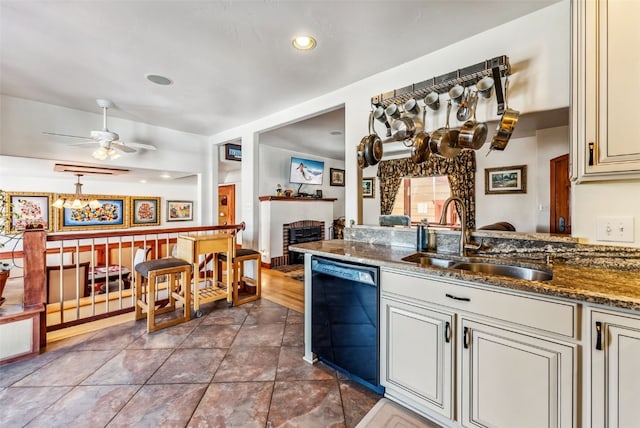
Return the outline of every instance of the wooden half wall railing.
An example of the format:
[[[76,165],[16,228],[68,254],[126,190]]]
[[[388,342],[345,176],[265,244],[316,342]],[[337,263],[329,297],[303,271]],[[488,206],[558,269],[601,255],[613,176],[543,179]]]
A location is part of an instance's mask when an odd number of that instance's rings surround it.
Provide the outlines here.
[[[109,247],[108,238],[130,238],[127,245],[136,245],[143,242],[149,243],[168,240],[175,242],[175,238],[157,238],[157,236],[163,236],[185,234],[205,234],[218,231],[231,230],[233,234],[245,229],[245,222],[239,224],[219,226],[204,226],[177,228],[160,228],[140,230],[100,232],[89,232],[49,234],[42,230],[28,230],[23,233],[23,250],[13,252],[9,257],[22,258],[24,271],[24,298],[23,303],[25,310],[43,305],[46,301],[46,255],[60,251],[59,249],[53,248],[47,249],[47,242],[73,241],[78,242],[82,240],[106,240]],[[46,346],[46,334],[45,317],[42,316],[40,341],[42,346]],[[81,247],[77,245],[69,248],[75,251]],[[148,239],[145,237],[156,235],[156,239]],[[123,245],[123,241],[112,245]],[[136,237],[142,237],[137,242]],[[65,251],[64,247],[60,248]]]

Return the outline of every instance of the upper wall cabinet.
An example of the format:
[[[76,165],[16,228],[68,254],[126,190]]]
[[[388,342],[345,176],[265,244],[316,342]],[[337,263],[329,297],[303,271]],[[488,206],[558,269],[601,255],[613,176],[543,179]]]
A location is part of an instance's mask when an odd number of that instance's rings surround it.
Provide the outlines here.
[[[572,157],[571,176],[576,181],[640,178],[640,134],[632,130],[639,119],[640,86],[637,81],[640,74],[640,54],[636,47],[640,44],[638,25],[640,18],[640,3],[636,0],[573,0],[572,5],[572,136]]]

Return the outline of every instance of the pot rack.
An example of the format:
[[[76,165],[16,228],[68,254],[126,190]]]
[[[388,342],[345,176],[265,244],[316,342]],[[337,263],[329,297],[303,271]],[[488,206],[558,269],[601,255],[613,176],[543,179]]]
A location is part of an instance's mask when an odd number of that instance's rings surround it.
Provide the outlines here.
[[[493,77],[495,86],[497,102],[497,115],[503,115],[505,106],[501,80],[501,78],[511,74],[511,70],[509,59],[505,54],[497,57],[423,81],[377,95],[371,98],[371,104],[374,106],[381,106],[385,108],[392,104],[398,104],[403,103],[412,98],[418,99],[422,99],[430,92],[434,91],[440,94],[448,92],[450,88],[458,84],[466,87],[475,85],[481,79],[487,76]]]

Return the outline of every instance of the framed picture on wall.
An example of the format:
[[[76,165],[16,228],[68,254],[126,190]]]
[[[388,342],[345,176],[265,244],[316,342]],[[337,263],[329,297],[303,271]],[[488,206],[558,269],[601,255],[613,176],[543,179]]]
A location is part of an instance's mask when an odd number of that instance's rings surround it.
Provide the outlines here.
[[[345,184],[344,177],[345,171],[342,169],[330,168],[330,186],[344,186]]]
[[[527,165],[516,165],[518,166],[513,166],[494,168],[485,168],[485,194],[503,194],[526,193],[527,169]]]
[[[374,198],[375,196],[375,177],[370,177],[366,178],[362,178],[362,194],[363,198]]]
[[[193,220],[193,201],[167,201],[167,221],[188,221]]]
[[[131,199],[130,206],[131,210],[130,219],[131,226],[143,226],[160,225],[160,197],[142,197],[132,196]]]
[[[92,208],[88,206],[79,209],[73,208],[62,208],[58,216],[58,230],[62,231],[71,230],[94,230],[116,228],[126,228],[129,226],[128,217],[128,207],[129,199],[127,196],[83,195],[87,200],[96,199],[102,204],[99,208]],[[71,194],[67,195],[56,195],[63,198],[73,199],[75,195]]]
[[[53,214],[52,201],[53,195],[50,193],[26,192],[7,192],[7,201],[9,205],[5,212],[11,213],[10,220],[5,226],[5,230],[9,231],[10,234],[15,233],[19,233],[27,229],[43,229],[49,232],[53,232]]]

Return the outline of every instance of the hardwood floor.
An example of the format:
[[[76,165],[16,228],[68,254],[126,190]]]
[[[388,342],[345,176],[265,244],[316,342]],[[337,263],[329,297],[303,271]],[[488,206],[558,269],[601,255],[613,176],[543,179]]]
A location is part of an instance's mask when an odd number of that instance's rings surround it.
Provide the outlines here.
[[[286,307],[301,313],[304,313],[304,283],[293,279],[287,276],[282,272],[269,269],[262,269],[262,297]]]

